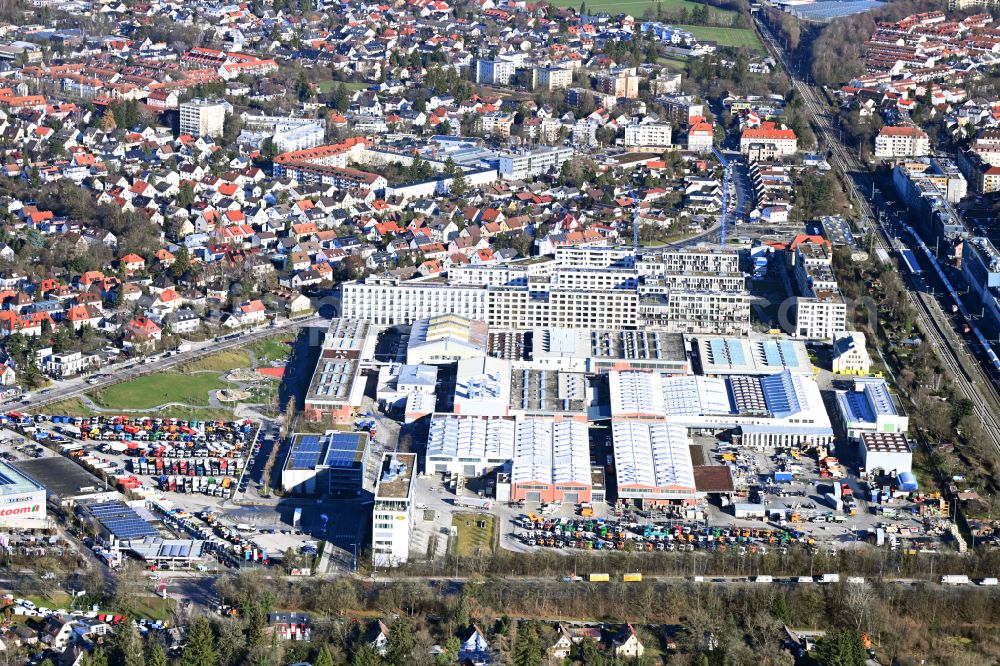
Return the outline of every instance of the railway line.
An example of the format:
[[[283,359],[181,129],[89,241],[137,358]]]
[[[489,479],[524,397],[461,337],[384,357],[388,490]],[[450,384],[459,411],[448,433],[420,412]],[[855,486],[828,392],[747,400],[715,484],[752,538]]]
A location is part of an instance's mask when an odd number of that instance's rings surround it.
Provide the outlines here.
[[[997,451],[1000,452],[1000,423],[996,416],[1000,409],[1000,398],[996,376],[984,369],[976,355],[975,349],[969,349],[966,342],[954,331],[936,298],[916,289],[907,289],[907,295],[917,315],[918,323],[963,393],[972,403],[976,414]],[[893,238],[873,210],[870,201],[862,195],[859,185],[875,190],[874,179],[857,157],[843,145],[832,123],[828,107],[818,101],[815,87],[803,81],[789,62],[768,27],[755,18],[758,30],[768,48],[785,69],[804,104],[814,126],[822,137],[835,167],[842,172],[850,196],[861,215],[863,226],[875,230],[875,246],[891,253],[894,248]],[[936,261],[928,252],[928,258],[937,266]]]

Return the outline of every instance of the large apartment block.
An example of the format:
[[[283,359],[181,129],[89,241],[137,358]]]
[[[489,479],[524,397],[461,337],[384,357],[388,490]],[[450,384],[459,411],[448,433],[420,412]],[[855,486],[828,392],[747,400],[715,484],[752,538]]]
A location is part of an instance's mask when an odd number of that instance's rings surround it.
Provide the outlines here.
[[[875,158],[893,158],[923,156],[929,154],[929,142],[928,135],[917,126],[886,126],[881,129],[875,140]]]
[[[485,60],[481,59],[477,61],[476,76],[477,83],[491,85],[500,85],[505,86],[510,84],[514,77],[517,68],[513,62],[502,60]]]
[[[225,101],[200,98],[195,98],[180,105],[179,110],[179,126],[180,134],[201,137],[220,137],[223,133],[227,105]]]
[[[672,126],[667,123],[649,123],[645,124],[631,124],[625,127],[624,146],[630,148],[660,149],[670,147],[672,143]]]
[[[408,324],[446,312],[486,322],[491,328],[520,329],[557,327],[626,330],[649,326],[681,333],[744,334],[749,331],[749,298],[735,252],[662,252],[642,255],[638,261],[612,248],[597,248],[590,254],[560,248],[559,258],[519,262],[505,266],[456,270],[454,276],[423,278],[405,281],[390,277],[373,277],[343,284],[342,316],[368,320],[378,325]]]
[[[792,335],[801,338],[831,341],[835,335],[846,330],[846,304],[832,271],[832,258],[829,247],[824,243],[799,243],[793,252],[793,276],[798,295],[790,312],[791,317]]]

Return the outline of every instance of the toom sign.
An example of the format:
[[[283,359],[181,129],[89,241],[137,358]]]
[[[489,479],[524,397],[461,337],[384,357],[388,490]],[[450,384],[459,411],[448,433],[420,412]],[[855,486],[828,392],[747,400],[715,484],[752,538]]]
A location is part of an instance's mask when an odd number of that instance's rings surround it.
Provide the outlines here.
[[[0,499],[0,524],[7,525],[31,525],[46,520],[45,490],[40,490],[34,493],[23,493],[6,497]]]
[[[0,509],[0,517],[17,516],[35,513],[39,511],[41,507],[37,504],[29,505]]]

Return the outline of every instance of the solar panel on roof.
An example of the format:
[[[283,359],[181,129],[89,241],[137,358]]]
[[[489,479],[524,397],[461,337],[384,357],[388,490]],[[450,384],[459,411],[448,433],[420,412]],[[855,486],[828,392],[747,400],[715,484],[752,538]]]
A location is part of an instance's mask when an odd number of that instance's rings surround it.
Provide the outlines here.
[[[348,466],[354,463],[356,457],[359,444],[359,436],[354,434],[346,433],[332,433],[329,437],[329,442],[325,459],[324,464],[331,467],[341,467]]]
[[[743,366],[747,363],[744,351],[741,342],[737,340],[726,340],[726,345],[731,362],[732,365]]]
[[[777,343],[781,352],[783,362],[786,367],[792,368],[799,367],[800,363],[794,344],[791,341],[783,340]]]
[[[782,359],[779,350],[775,341],[771,340],[766,340],[763,344],[763,348],[766,366],[778,366],[782,365]]]
[[[322,449],[322,444],[320,436],[316,435],[307,435],[300,438],[292,454],[292,461],[290,467],[296,469],[311,469],[317,465]]]

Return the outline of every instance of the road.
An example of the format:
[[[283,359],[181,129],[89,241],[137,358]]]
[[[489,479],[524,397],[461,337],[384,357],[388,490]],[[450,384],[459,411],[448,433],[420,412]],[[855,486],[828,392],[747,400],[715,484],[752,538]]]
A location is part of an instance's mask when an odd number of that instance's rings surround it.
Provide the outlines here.
[[[193,344],[192,349],[170,356],[160,356],[150,362],[131,360],[103,368],[101,372],[111,375],[88,384],[88,378],[82,377],[56,382],[52,388],[33,395],[27,404],[16,398],[0,403],[2,407],[9,409],[24,403],[30,411],[36,412],[46,405],[76,397],[144,375],[163,371],[178,365],[196,360],[224,350],[241,347],[258,340],[270,337],[286,330],[292,330],[316,324],[325,321],[322,317],[316,315],[305,318],[292,320],[284,320],[279,324],[247,333],[237,338],[220,342],[209,340]]]
[[[839,132],[834,129],[830,110],[818,88],[805,80],[798,71],[789,64],[785,54],[766,25],[755,17],[756,25],[768,48],[786,70],[803,101],[818,136],[830,151],[832,164],[844,174],[849,193],[862,217],[862,227],[874,229],[876,236],[876,246],[891,253],[896,246],[906,246],[905,241],[895,242],[883,219],[885,202],[877,188],[874,177],[851,150],[842,143]],[[977,356],[976,350],[956,330],[958,323],[945,313],[939,300],[913,288],[906,291],[917,315],[917,323],[953,377],[960,391],[973,403],[975,412],[996,449],[1000,452],[1000,423],[995,415],[1000,412],[1000,398],[993,380],[985,371]]]

